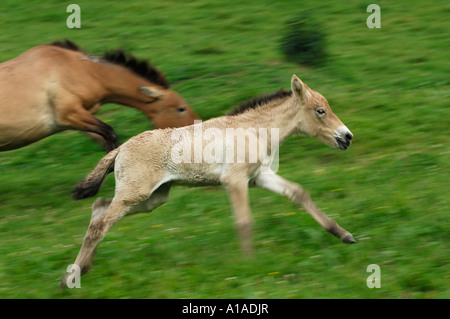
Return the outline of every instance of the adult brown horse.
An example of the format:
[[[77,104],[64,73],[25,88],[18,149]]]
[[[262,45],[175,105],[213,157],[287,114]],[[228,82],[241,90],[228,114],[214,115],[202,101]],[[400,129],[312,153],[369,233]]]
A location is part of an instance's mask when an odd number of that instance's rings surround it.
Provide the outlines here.
[[[131,55],[119,50],[106,53],[101,57],[90,55],[81,50],[75,43],[65,40],[34,47],[15,58],[0,64],[0,151],[17,149],[64,130],[73,129],[100,135],[104,140],[107,152],[117,147],[117,137],[113,128],[96,118],[93,114],[105,103],[117,103],[135,108],[143,112],[153,123],[155,128],[179,127],[192,124],[198,117],[181,96],[171,89],[164,75],[152,65]]]

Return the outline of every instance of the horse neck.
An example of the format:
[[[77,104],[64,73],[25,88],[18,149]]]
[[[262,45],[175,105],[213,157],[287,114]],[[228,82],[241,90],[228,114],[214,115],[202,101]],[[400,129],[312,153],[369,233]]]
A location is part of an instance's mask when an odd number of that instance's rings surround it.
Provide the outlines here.
[[[146,86],[156,86],[143,78],[124,67],[112,64],[108,64],[108,66],[103,66],[101,70],[97,75],[105,89],[106,93],[101,102],[104,103],[116,103],[132,107],[144,112],[144,107],[147,107],[150,99],[139,92],[139,87]]]
[[[280,101],[275,101],[266,105],[255,108],[239,115],[235,116],[235,122],[234,126],[246,128],[266,129],[270,135],[271,131],[276,128],[279,139],[279,144],[283,143],[286,139],[295,134],[297,127],[301,121],[298,110],[295,106],[292,98],[288,98],[280,103]]]

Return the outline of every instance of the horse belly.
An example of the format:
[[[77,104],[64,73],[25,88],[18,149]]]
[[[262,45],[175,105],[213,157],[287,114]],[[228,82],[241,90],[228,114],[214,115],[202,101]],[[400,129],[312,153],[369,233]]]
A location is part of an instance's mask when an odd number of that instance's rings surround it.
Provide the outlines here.
[[[173,174],[175,176],[174,180],[175,184],[179,185],[198,186],[212,186],[221,184],[221,177],[223,173],[223,164],[208,165],[197,163],[188,163],[178,166],[178,164]]]
[[[53,114],[33,114],[31,117],[29,113],[23,115],[19,112],[14,112],[4,116],[0,119],[0,151],[13,150],[30,144],[53,134],[58,131],[54,119]]]

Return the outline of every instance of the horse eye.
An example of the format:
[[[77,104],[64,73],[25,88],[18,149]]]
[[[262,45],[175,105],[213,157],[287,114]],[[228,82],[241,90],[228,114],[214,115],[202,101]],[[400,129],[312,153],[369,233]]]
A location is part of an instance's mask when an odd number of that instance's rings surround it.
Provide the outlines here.
[[[324,109],[320,108],[321,109],[317,109],[316,112],[317,115],[322,116],[326,113]]]
[[[182,106],[181,107],[177,107],[176,110],[178,113],[184,113],[186,110],[186,108]]]

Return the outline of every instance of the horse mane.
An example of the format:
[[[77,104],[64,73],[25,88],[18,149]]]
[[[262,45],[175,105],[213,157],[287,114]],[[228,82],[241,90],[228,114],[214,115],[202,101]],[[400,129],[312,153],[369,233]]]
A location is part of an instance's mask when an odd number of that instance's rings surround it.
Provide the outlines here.
[[[263,95],[249,100],[243,103],[238,107],[226,115],[233,116],[244,113],[248,110],[257,108],[267,104],[276,100],[277,100],[292,96],[292,90],[287,90],[281,89],[273,93]]]
[[[102,57],[106,61],[117,64],[123,66],[127,68],[136,74],[155,84],[159,85],[167,89],[171,86],[170,85],[165,76],[165,75],[148,62],[144,60],[140,60],[133,56],[132,54],[124,52],[123,50],[113,50],[105,53]],[[72,41],[66,39],[62,41],[54,41],[51,45],[70,50],[75,51],[83,52],[77,44]]]
[[[79,47],[78,45],[77,45],[73,42],[67,39],[66,39],[62,41],[55,41],[49,45],[55,46],[66,49],[76,51],[82,51]]]
[[[121,65],[129,69],[138,75],[144,78],[153,83],[161,86],[167,89],[171,86],[170,85],[166,78],[164,74],[162,73],[149,63],[147,61],[138,59],[132,55],[121,50],[116,50],[107,52],[103,55],[103,59],[113,63]]]

